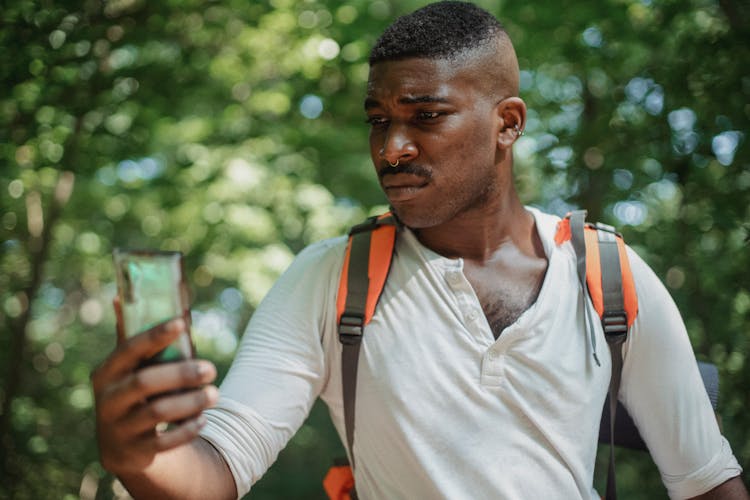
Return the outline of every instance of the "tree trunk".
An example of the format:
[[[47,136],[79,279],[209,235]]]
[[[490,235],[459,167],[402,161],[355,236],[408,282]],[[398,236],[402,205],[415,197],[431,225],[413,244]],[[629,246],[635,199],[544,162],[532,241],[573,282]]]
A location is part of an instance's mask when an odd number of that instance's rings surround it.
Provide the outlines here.
[[[13,400],[18,396],[22,381],[22,374],[28,346],[28,326],[31,319],[32,302],[42,283],[44,265],[47,259],[52,240],[52,231],[70,197],[74,184],[74,174],[69,171],[62,171],[59,176],[45,221],[41,205],[41,198],[38,192],[30,192],[27,196],[27,222],[29,226],[29,237],[27,245],[31,259],[31,278],[27,287],[21,293],[25,295],[26,306],[18,318],[11,322],[9,360],[0,416],[0,445],[3,449],[2,477],[7,481],[12,474],[11,467],[14,445],[12,435],[11,408]]]

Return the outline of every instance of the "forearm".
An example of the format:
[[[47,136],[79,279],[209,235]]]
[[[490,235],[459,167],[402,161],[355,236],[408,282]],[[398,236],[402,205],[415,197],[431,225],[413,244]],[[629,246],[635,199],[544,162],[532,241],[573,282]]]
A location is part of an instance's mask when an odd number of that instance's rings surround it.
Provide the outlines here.
[[[693,498],[692,500],[746,500],[750,497],[746,488],[740,476],[736,476],[704,494]]]
[[[179,499],[183,500],[198,499],[233,499],[238,497],[233,477],[226,463],[217,450],[207,441],[199,437],[187,444],[158,454],[150,465],[142,473],[125,475],[118,477],[135,499]]]

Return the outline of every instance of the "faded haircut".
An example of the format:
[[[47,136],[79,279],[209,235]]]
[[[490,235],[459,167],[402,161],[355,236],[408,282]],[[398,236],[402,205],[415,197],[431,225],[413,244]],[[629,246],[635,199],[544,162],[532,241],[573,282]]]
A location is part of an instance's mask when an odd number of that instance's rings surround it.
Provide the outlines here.
[[[508,39],[504,28],[494,16],[480,7],[467,2],[443,1],[424,6],[410,14],[399,17],[386,29],[376,42],[371,52],[369,60],[370,65],[384,61],[400,60],[413,57],[437,59],[455,59],[468,52],[483,48],[489,48],[494,40],[500,37]]]

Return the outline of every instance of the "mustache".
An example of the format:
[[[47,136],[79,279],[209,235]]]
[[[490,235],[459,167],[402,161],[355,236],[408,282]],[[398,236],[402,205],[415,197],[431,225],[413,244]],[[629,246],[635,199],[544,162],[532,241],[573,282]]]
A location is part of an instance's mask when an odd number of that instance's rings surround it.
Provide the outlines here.
[[[422,177],[429,180],[432,176],[430,171],[424,167],[416,164],[406,163],[408,164],[400,164],[396,166],[388,165],[377,172],[379,177],[381,180],[385,175],[410,174]]]

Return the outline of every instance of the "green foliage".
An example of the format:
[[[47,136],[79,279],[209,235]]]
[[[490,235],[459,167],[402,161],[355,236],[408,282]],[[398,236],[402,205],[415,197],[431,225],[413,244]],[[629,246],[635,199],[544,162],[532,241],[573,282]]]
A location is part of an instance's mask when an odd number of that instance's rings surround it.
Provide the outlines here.
[[[109,253],[114,246],[153,247],[185,251],[194,293],[195,334],[200,352],[226,369],[242,328],[264,293],[297,251],[312,241],[338,233],[384,202],[371,172],[362,107],[369,46],[392,18],[426,2],[291,0],[206,2],[43,2],[16,0],[4,4],[0,32],[0,329],[2,475],[0,494],[21,498],[113,496],[110,477],[98,466],[88,374],[113,346],[113,274]],[[522,3],[479,1],[503,20],[516,44],[522,68],[522,95],[530,109],[526,136],[516,145],[516,174],[525,200],[559,214],[574,206],[587,207],[594,218],[614,223],[663,278],[684,314],[697,355],[718,364],[721,372],[723,428],[745,469],[750,466],[750,421],[743,410],[748,404],[750,337],[750,153],[747,146],[750,87],[747,7],[732,0],[624,0]],[[331,457],[342,452],[320,406],[253,493],[254,498],[309,498],[323,495],[318,484]],[[664,497],[664,490],[648,457],[622,454],[619,487],[625,498]]]

